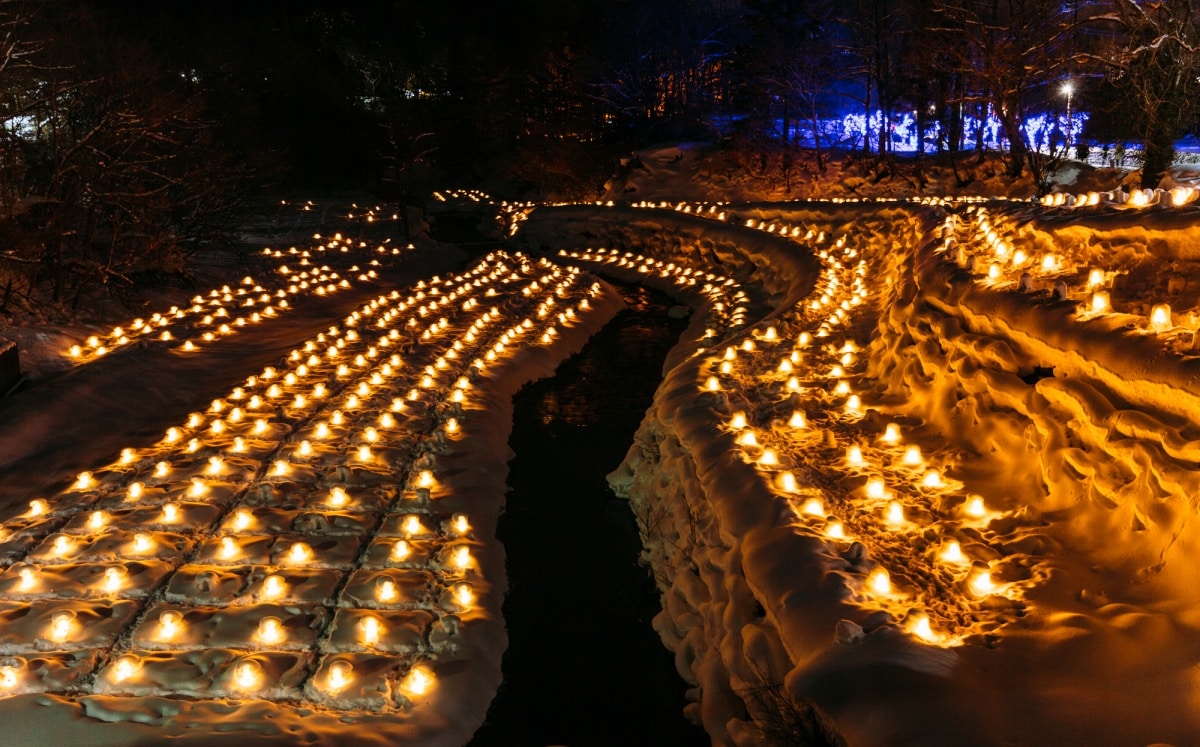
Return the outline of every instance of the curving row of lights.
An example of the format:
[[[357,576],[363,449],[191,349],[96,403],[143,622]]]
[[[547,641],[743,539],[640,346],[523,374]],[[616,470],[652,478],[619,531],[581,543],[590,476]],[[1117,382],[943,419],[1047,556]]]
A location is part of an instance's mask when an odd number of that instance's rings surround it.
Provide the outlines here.
[[[421,282],[407,298],[396,291],[376,298],[290,353],[283,367],[268,367],[146,449],[125,448],[115,463],[83,474],[57,497],[33,499],[24,513],[0,525],[0,547],[8,566],[0,576],[0,603],[21,623],[6,627],[7,657],[0,665],[0,693],[90,691],[133,696],[176,681],[202,651],[211,670],[179,693],[193,697],[308,699],[350,710],[375,708],[392,670],[360,665],[386,654],[407,669],[392,707],[406,707],[435,685],[436,640],[453,639],[477,615],[478,543],[467,515],[439,510],[454,491],[439,475],[439,457],[458,439],[470,436],[470,421],[485,405],[474,401],[476,389],[527,347],[556,344],[561,329],[575,324],[601,289],[578,270],[495,252],[463,274]],[[71,663],[72,679],[58,677]]]
[[[287,250],[264,248],[261,256],[271,264],[260,281],[249,275],[235,286],[225,285],[195,296],[187,306],[177,306],[116,326],[106,335],[92,335],[68,348],[65,355],[77,363],[86,363],[138,341],[150,341],[190,352],[209,342],[234,335],[247,326],[262,324],[283,314],[297,298],[308,295],[324,296],[350,288],[352,281],[365,282],[375,280],[383,259],[401,255],[401,249],[390,245],[390,239],[371,248],[366,241],[346,239],[339,233],[327,239],[318,234],[313,236],[313,245],[302,250],[292,246]],[[339,272],[324,261],[346,266]],[[367,266],[362,269],[355,261],[364,261]]]

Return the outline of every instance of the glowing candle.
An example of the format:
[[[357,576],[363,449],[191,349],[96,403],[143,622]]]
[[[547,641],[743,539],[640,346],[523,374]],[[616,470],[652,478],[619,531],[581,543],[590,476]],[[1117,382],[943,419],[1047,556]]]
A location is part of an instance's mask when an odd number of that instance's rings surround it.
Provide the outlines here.
[[[906,448],[902,461],[905,465],[912,466],[920,466],[925,464],[919,447],[915,445],[911,445]]]
[[[1172,328],[1171,309],[1169,305],[1164,303],[1155,305],[1152,310],[1150,320],[1150,326],[1156,332],[1167,332]]]
[[[268,645],[274,645],[286,640],[286,635],[279,617],[267,616],[260,620],[256,634],[256,639],[261,643]]]
[[[968,581],[968,586],[971,592],[977,596],[986,596],[996,592],[997,587],[991,577],[990,569],[983,565],[973,571]]]
[[[789,471],[784,471],[779,474],[778,480],[780,488],[786,492],[795,492],[797,488],[797,482],[794,474]]]
[[[120,461],[123,464],[131,464],[136,458],[136,452],[131,448],[125,448],[121,450]]]
[[[91,487],[94,483],[93,477],[91,471],[85,471],[78,474],[76,481],[73,486],[76,489],[82,490]]]
[[[472,558],[468,546],[459,546],[452,552],[452,564],[459,569],[465,570],[471,566]]]
[[[68,536],[60,534],[56,536],[52,545],[52,551],[54,555],[61,557],[70,553],[73,548],[73,543]]]
[[[30,500],[28,514],[30,516],[40,516],[46,514],[49,510],[49,503],[44,499],[39,498]]]
[[[423,527],[418,516],[414,514],[409,514],[402,523],[402,531],[409,537],[419,534],[423,531]]]
[[[252,525],[254,518],[252,512],[248,509],[243,507],[236,510],[233,515],[233,526],[236,531],[243,531]],[[232,538],[227,538],[226,539],[232,542]]]
[[[852,467],[860,467],[864,465],[864,457],[860,446],[856,444],[847,448],[846,457],[847,464]]]
[[[299,564],[306,563],[311,559],[313,554],[311,548],[307,543],[301,542],[297,542],[292,544],[287,554],[287,560],[292,563]]]
[[[369,462],[372,458],[372,453],[370,447],[364,444],[359,447],[357,451],[357,460],[364,462]]]
[[[891,445],[899,444],[901,438],[899,426],[895,423],[887,423],[884,433],[880,436],[880,440],[885,443]]]
[[[935,469],[929,469],[924,475],[921,481],[922,487],[937,488],[944,487],[945,484],[939,471]]]
[[[189,489],[188,494],[190,497],[197,498],[201,497],[207,493],[208,489],[202,478],[194,477],[190,479],[191,485]]]
[[[987,510],[982,496],[975,495],[969,497],[964,504],[963,510],[966,515],[972,518],[982,518],[986,516]]]
[[[392,546],[390,557],[394,561],[401,562],[407,560],[411,554],[411,548],[408,542],[404,540],[397,540]]]
[[[150,552],[154,547],[154,541],[151,535],[145,532],[138,532],[134,534],[133,549],[136,554],[144,554]]]
[[[38,581],[38,573],[36,569],[29,567],[22,567],[19,572],[19,583],[18,587],[20,591],[29,591],[37,587]]]
[[[413,667],[401,683],[401,688],[404,693],[409,696],[423,696],[433,687],[433,677],[428,671],[421,667]]]
[[[869,498],[876,499],[882,499],[886,497],[887,493],[884,481],[879,478],[870,478],[866,484],[866,493]]]
[[[962,551],[960,544],[957,540],[950,540],[945,545],[939,555],[939,557],[942,561],[953,564],[964,564],[968,559]]]
[[[384,578],[377,581],[375,587],[375,594],[377,601],[384,603],[394,602],[398,597],[397,587],[394,581],[389,578]]]
[[[336,486],[331,489],[328,501],[331,506],[338,507],[343,507],[349,503],[350,497],[342,486]]]
[[[825,510],[821,499],[813,497],[806,500],[801,507],[801,514],[809,516],[817,516],[821,517],[825,516]]]
[[[257,662],[250,660],[243,660],[236,665],[234,671],[234,684],[237,689],[246,690],[256,689],[260,684],[262,677],[262,668]]]
[[[263,581],[262,594],[265,599],[276,599],[284,595],[287,589],[287,585],[283,578],[275,573],[266,577]]]
[[[757,439],[753,430],[746,429],[740,434],[736,440],[739,445],[749,447],[754,447],[758,445]]]
[[[8,691],[15,689],[18,685],[20,680],[19,673],[19,667],[12,664],[0,665],[0,690]]]
[[[421,470],[418,477],[417,483],[417,487],[428,488],[432,486],[434,481],[432,471],[428,470]]]
[[[179,520],[180,516],[180,508],[178,504],[173,502],[169,502],[163,505],[161,520],[165,523],[173,523]]]
[[[367,615],[360,619],[359,624],[361,642],[367,646],[377,646],[383,627],[379,619],[375,616]]]
[[[111,670],[111,679],[116,683],[121,683],[135,676],[140,668],[140,660],[136,656],[129,654],[120,656],[116,659]]]
[[[349,662],[341,661],[332,663],[329,667],[326,682],[326,689],[335,693],[343,689],[349,685],[352,679],[352,666]]]
[[[456,603],[464,608],[471,606],[474,601],[474,594],[469,584],[465,583],[458,583],[453,588],[453,595]]]
[[[107,519],[105,512],[97,510],[90,513],[87,523],[88,530],[97,531],[101,529],[105,526]]]
[[[313,450],[312,447],[311,442],[307,440],[302,440],[299,445],[297,451],[300,457],[307,457],[311,455]]]
[[[905,626],[906,631],[927,642],[932,643],[937,643],[941,641],[941,636],[933,631],[928,616],[922,612],[909,614]]]
[[[126,576],[127,575],[125,569],[120,567],[109,567],[104,570],[102,587],[106,593],[112,594],[116,594],[123,588]]]
[[[289,465],[285,460],[279,459],[274,462],[272,470],[272,475],[277,476],[283,476],[287,474],[289,470]]]
[[[209,457],[207,468],[205,470],[206,474],[213,475],[220,475],[223,470],[223,458],[218,455]]]
[[[1092,313],[1102,313],[1110,310],[1110,297],[1108,292],[1103,290],[1098,290],[1092,293],[1090,308]]]
[[[898,501],[891,501],[888,505],[886,513],[886,520],[889,525],[896,526],[901,525],[905,523],[905,519],[903,507]]]
[[[834,520],[827,523],[824,530],[826,535],[827,536],[834,539],[846,539],[843,522]]]
[[[69,610],[61,610],[54,613],[51,620],[48,636],[52,642],[61,643],[67,640],[73,631],[75,624],[76,612]]]
[[[889,595],[892,591],[892,585],[890,579],[890,575],[886,569],[881,566],[877,566],[871,570],[866,579],[867,588],[874,593],[882,595]]]

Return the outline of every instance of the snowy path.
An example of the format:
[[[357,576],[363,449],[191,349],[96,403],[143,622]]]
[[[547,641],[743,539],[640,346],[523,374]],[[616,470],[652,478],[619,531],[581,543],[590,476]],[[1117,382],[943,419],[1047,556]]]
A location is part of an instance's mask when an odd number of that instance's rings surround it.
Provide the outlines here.
[[[0,709],[21,734],[41,734],[49,722],[68,742],[106,744],[184,734],[201,744],[219,727],[265,743],[337,743],[353,728],[357,739],[461,745],[480,722],[499,681],[505,553],[492,538],[503,496],[511,395],[523,382],[545,375],[616,311],[620,299],[588,272],[663,289],[695,310],[627,460],[609,479],[638,517],[665,606],[654,625],[691,686],[688,713],[721,745],[759,745],[776,733],[838,732],[855,744],[1191,743],[1200,730],[1193,671],[1198,664],[1195,496],[1200,490],[1199,358],[1193,355],[1200,270],[1192,240],[1196,209],[1081,213],[1023,203],[913,202],[502,208],[518,241],[555,248],[554,262],[497,254],[468,270],[339,309],[336,319],[296,307],[285,324],[211,342],[202,359],[159,346],[121,350],[46,385],[44,403],[24,395],[2,405],[26,430],[6,436],[5,497],[10,502],[0,579]],[[58,436],[52,426],[74,417],[88,430]],[[125,383],[148,371],[137,393]]]
[[[671,274],[717,268],[769,300],[768,309],[747,313],[745,329],[723,330],[676,357],[623,467],[610,478],[641,520],[665,606],[655,625],[693,689],[693,713],[719,744],[758,744],[772,732],[817,736],[823,725],[861,744],[1190,743],[1200,731],[1190,673],[1200,661],[1194,627],[1197,464],[1195,313],[1194,208],[1136,213],[1122,207],[1093,216],[999,201],[986,205],[919,203],[674,204],[668,209],[536,209],[520,224],[530,243],[567,245],[564,261],[679,292]],[[1163,300],[1175,311],[1156,316]],[[800,280],[816,272],[815,289]]]
[[[503,494],[504,441],[512,392],[529,378],[545,375],[620,306],[620,298],[579,274],[517,257],[491,256],[463,274],[422,280],[406,296],[393,289],[332,318],[351,300],[294,314],[270,334],[250,330],[225,344],[213,342],[202,364],[196,354],[152,345],[102,356],[10,407],[12,417],[52,422],[73,413],[91,427],[107,428],[120,412],[147,428],[173,421],[165,436],[148,444],[126,427],[69,458],[94,465],[56,493],[30,500],[2,528],[6,569],[0,576],[0,685],[11,696],[0,702],[21,739],[41,739],[52,733],[71,743],[121,744],[133,738],[175,737],[208,744],[217,729],[238,731],[241,743],[343,743],[354,724],[371,724],[358,743],[415,738],[430,744],[462,744],[477,727],[496,688],[504,637],[499,611],[504,586],[503,551],[491,539]],[[55,440],[26,430],[25,440],[40,446],[12,459],[10,474],[34,474],[37,461],[58,458]],[[166,370],[153,389],[131,389],[128,377],[157,362]],[[293,335],[315,325],[322,329],[297,346]],[[94,456],[119,452],[115,461],[96,467]],[[99,721],[66,717],[81,710]],[[258,369],[263,360],[287,362]]]

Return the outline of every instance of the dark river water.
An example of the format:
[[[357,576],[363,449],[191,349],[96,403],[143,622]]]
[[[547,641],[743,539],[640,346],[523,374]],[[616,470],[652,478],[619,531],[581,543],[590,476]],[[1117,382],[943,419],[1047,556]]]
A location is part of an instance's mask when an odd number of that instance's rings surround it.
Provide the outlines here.
[[[660,380],[663,361],[687,323],[668,318],[669,299],[636,286],[622,290],[630,306],[594,337],[583,351],[562,364],[553,378],[529,385],[516,395],[507,507],[497,529],[506,550],[510,590],[503,608],[511,642],[503,661],[504,683],[472,745],[480,747],[495,745],[709,745],[706,733],[683,718],[685,684],[651,625],[661,603],[648,571],[636,563],[640,546],[635,522],[626,502],[613,496],[604,477],[621,463]]]

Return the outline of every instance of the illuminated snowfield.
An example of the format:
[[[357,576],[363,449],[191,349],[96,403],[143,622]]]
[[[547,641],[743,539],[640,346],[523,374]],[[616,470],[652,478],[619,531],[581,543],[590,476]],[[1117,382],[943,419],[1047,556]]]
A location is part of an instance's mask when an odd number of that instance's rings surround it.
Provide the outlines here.
[[[105,745],[170,739],[291,744],[381,743],[463,744],[480,724],[502,676],[504,555],[493,534],[503,504],[511,396],[524,382],[547,375],[619,309],[620,299],[601,277],[653,285],[695,309],[633,447],[609,480],[637,515],[665,605],[654,624],[691,687],[689,712],[719,744],[758,745],[801,704],[851,744],[1190,743],[1200,731],[1196,505],[1200,485],[1196,333],[1199,280],[1190,195],[1159,193],[1118,205],[1112,195],[1072,201],[1079,207],[996,201],[506,207],[514,248],[459,270],[393,289],[368,274],[356,281],[379,291],[267,367],[244,371],[221,397],[194,402],[191,416],[77,474],[60,491],[31,495],[5,517],[0,554],[0,712],[19,739]],[[188,329],[203,334],[206,300],[158,351],[165,366],[205,352],[184,347]],[[87,366],[117,366],[125,352],[98,338],[73,352]]]

